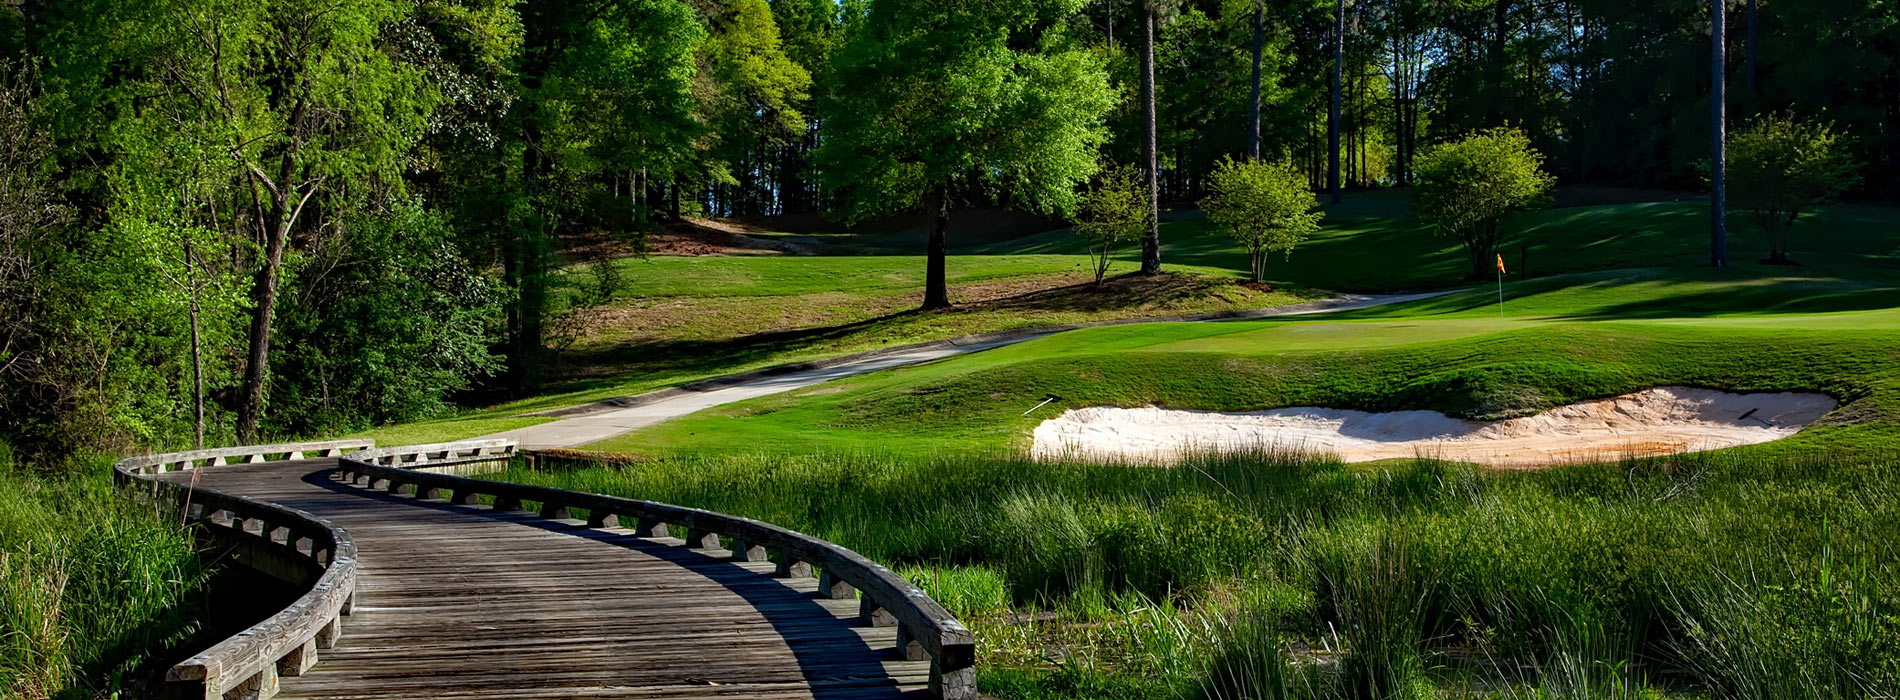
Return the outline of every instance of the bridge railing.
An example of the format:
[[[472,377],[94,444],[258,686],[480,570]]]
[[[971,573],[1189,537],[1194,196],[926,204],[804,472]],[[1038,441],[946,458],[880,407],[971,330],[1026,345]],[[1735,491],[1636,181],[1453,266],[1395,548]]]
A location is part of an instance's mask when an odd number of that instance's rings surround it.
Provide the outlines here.
[[[518,442],[512,439],[491,439],[377,448],[349,454],[351,460],[382,466],[400,467],[422,471],[442,471],[456,473],[472,465],[478,466],[488,463],[509,461],[517,454]]]
[[[166,675],[169,696],[199,700],[221,700],[229,696],[268,698],[276,693],[279,676],[299,676],[316,663],[319,650],[333,646],[341,632],[341,617],[350,614],[354,604],[357,564],[355,544],[347,531],[310,513],[190,484],[158,480],[155,475],[174,470],[226,464],[231,461],[256,462],[312,456],[339,456],[348,450],[373,446],[373,441],[359,440],[264,445],[148,455],[121,459],[115,466],[116,477],[123,483],[143,482],[183,510],[185,518],[291,557],[301,557],[322,571],[310,589],[288,608],[170,668]]]
[[[919,588],[883,566],[844,547],[764,522],[705,510],[645,501],[406,469],[374,462],[396,462],[396,458],[369,452],[343,456],[337,476],[352,484],[428,499],[444,498],[452,504],[471,506],[486,497],[497,512],[529,511],[551,520],[582,519],[588,528],[609,528],[631,523],[638,537],[666,537],[676,529],[685,533],[685,548],[722,549],[721,537],[731,540],[731,558],[740,561],[774,560],[780,578],[805,578],[818,569],[819,595],[834,599],[859,598],[859,619],[865,625],[897,628],[896,655],[907,660],[931,662],[931,692],[943,700],[971,700],[977,697],[974,668],[975,648],[974,634]]]
[[[148,475],[201,466],[222,466],[235,461],[245,463],[303,459],[309,457],[336,457],[348,451],[375,447],[374,440],[338,440],[329,441],[231,447],[156,454],[131,457],[121,460],[116,464],[121,472],[129,470],[138,475]]]

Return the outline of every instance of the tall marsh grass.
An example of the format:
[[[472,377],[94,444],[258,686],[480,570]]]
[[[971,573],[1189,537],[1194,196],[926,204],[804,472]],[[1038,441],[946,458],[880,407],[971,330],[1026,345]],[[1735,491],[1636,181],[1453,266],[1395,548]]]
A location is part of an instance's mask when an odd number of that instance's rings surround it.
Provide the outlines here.
[[[198,611],[193,596],[204,579],[190,536],[175,520],[161,515],[149,504],[115,490],[99,464],[74,465],[62,475],[34,473],[13,465],[0,449],[0,699],[22,699],[107,697],[128,687],[127,673],[189,632]]]
[[[1801,457],[1737,450],[1621,463],[1502,473],[1427,461],[1349,467],[1322,458],[1285,454],[1199,456],[1169,470],[1088,463],[1040,463],[1013,456],[959,456],[917,462],[862,454],[787,457],[684,454],[621,469],[510,470],[497,478],[718,509],[790,526],[895,564],[974,624],[984,641],[987,687],[1004,698],[1114,697],[1104,679],[1123,678],[1131,698],[1167,694],[1205,698],[1633,698],[1685,693],[1709,698],[1892,697],[1900,688],[1900,459]]]

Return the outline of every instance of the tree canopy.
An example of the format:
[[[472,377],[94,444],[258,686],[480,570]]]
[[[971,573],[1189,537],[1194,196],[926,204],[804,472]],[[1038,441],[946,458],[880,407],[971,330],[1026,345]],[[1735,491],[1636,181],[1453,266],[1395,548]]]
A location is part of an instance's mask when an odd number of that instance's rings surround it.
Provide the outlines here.
[[[1803,212],[1831,201],[1855,182],[1855,164],[1846,153],[1841,137],[1825,124],[1803,122],[1784,116],[1770,115],[1731,135],[1727,153],[1729,186],[1736,207],[1752,214],[1758,225],[1769,234],[1769,262],[1789,263],[1790,231]]]
[[[1433,148],[1420,155],[1411,196],[1420,217],[1434,225],[1439,231],[1459,237],[1466,250],[1474,277],[1485,277],[1493,266],[1500,235],[1500,224],[1510,214],[1545,205],[1554,178],[1542,170],[1543,156],[1531,148],[1527,135],[1518,130],[1499,128],[1476,133],[1464,139]]]
[[[1218,163],[1209,178],[1209,195],[1200,203],[1208,219],[1225,230],[1250,252],[1250,281],[1262,282],[1266,262],[1270,253],[1279,252],[1289,255],[1294,247],[1317,230],[1324,213],[1316,210],[1319,203],[1302,173],[1289,163],[1273,163],[1262,160],[1236,160],[1229,158]]]
[[[943,230],[953,198],[989,196],[1035,212],[1066,213],[1075,204],[1075,186],[1095,173],[1097,148],[1107,137],[1103,121],[1116,96],[1098,59],[1064,30],[1061,20],[1081,8],[1080,0],[998,3],[975,0],[883,0],[853,28],[834,58],[832,80],[849,88],[828,92],[821,108],[828,116],[816,161],[825,178],[841,195],[841,210],[852,220],[921,206],[933,219],[924,307],[948,306],[943,274]]]

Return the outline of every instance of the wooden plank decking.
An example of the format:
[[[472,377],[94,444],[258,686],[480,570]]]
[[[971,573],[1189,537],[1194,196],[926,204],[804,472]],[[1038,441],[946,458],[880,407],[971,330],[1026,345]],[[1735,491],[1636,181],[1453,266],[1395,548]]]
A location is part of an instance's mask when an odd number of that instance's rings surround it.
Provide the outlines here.
[[[770,562],[732,562],[723,551],[678,548],[679,539],[639,538],[626,529],[583,529],[581,521],[551,521],[362,489],[329,478],[335,459],[219,466],[196,471],[204,486],[309,512],[347,529],[356,541],[360,571],[353,615],[346,617],[340,642],[303,676],[282,678],[279,698],[322,699],[430,698],[438,699],[725,698],[852,700],[926,695],[930,662],[893,661],[894,627],[857,627],[858,601],[819,598],[815,579],[777,579]],[[162,478],[188,481],[192,472],[170,472]]]

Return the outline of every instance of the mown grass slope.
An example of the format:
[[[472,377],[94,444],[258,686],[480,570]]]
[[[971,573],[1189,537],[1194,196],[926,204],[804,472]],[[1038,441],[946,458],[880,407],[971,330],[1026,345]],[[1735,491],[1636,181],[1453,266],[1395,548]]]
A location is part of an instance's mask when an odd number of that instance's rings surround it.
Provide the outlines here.
[[[683,449],[739,451],[884,450],[912,455],[943,451],[997,451],[1021,447],[1034,425],[1068,407],[1157,405],[1175,408],[1232,411],[1294,406],[1381,410],[1429,409],[1480,420],[1516,416],[1580,400],[1612,396],[1661,385],[1688,385],[1736,391],[1819,391],[1843,400],[1843,408],[1792,442],[1900,448],[1900,312],[1780,316],[1770,326],[1719,318],[1662,319],[1640,322],[1587,322],[1457,317],[1440,320],[1296,321],[1147,325],[1083,330],[952,360],[852,379],[817,388],[720,407],[597,443],[594,448],[656,455]],[[1022,415],[1050,395],[1062,397],[1047,407]]]
[[[736,371],[971,333],[1086,320],[1264,307],[1345,291],[1420,290],[1468,285],[1459,247],[1408,216],[1401,193],[1358,194],[1330,218],[1323,233],[1268,271],[1275,292],[1265,293],[1236,284],[1247,255],[1196,216],[1179,217],[1162,225],[1167,267],[1180,273],[1154,281],[1123,277],[1101,292],[1085,287],[1080,241],[1065,230],[957,249],[950,260],[953,295],[967,302],[955,310],[925,313],[911,311],[920,296],[920,256],[771,256],[628,258],[613,263],[614,300],[576,315],[567,378],[537,394],[433,422],[383,428],[363,433],[387,442],[412,442],[469,437],[541,422],[518,414],[622,396]],[[1900,298],[1900,209],[1840,205],[1803,220],[1796,250],[1805,267],[1766,266],[1749,262],[1748,251],[1766,246],[1748,226],[1735,227],[1736,269],[1704,270],[1706,214],[1699,205],[1663,202],[1569,207],[1527,215],[1510,226],[1528,244],[1530,280],[1520,281],[1522,255],[1510,254],[1509,315],[1592,319],[1887,308]],[[1490,290],[1482,283],[1469,293],[1399,310],[1367,311],[1359,316],[1493,315]],[[600,283],[588,265],[564,270],[561,297]],[[1134,269],[1126,255],[1117,271]]]

